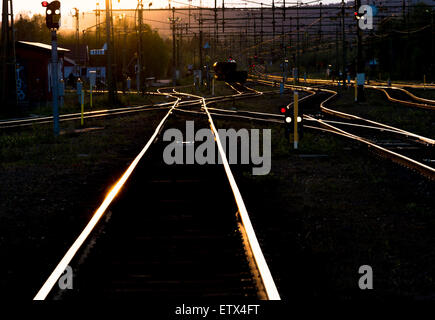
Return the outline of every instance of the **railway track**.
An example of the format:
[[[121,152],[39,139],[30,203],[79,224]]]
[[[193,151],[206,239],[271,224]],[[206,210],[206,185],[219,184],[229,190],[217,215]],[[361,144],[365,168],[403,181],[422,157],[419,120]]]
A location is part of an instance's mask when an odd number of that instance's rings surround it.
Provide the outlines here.
[[[434,152],[435,144],[435,140],[430,138],[426,137],[391,126],[381,123],[332,109],[326,106],[337,95],[337,91],[321,88],[313,88],[301,86],[285,85],[286,87],[316,93],[308,95],[306,101],[302,103],[302,109],[305,114],[304,119],[314,125],[305,125],[304,127],[334,134],[353,140],[366,145],[374,152],[379,155],[423,175],[432,180],[435,180],[435,157]],[[234,117],[257,121],[267,122],[282,123],[282,115],[264,113],[260,115],[253,113],[243,115],[231,114],[226,111],[214,109],[213,112],[219,113],[224,117]],[[273,82],[259,79],[259,83],[273,86]],[[337,120],[337,118],[347,120],[343,121]]]
[[[416,96],[404,88],[414,88],[435,89],[435,85],[405,85],[395,84],[391,86],[375,81],[370,81],[371,85],[367,84],[365,87],[383,92],[389,101],[403,105],[431,110],[435,110],[435,100],[427,99]],[[320,79],[307,79],[305,84],[312,87],[323,88],[327,86],[339,86],[338,82],[336,81]],[[253,76],[258,79],[268,80],[269,79],[282,81],[282,77],[274,75],[261,75]],[[353,79],[350,83],[354,85],[355,81]]]
[[[173,103],[174,99],[172,102],[166,102],[150,105],[128,107],[124,107],[113,109],[98,110],[85,112],[83,118],[86,119],[94,119],[118,116],[127,115],[142,112],[163,110],[167,110]],[[10,129],[28,127],[38,125],[50,124],[54,121],[52,116],[47,116],[45,117],[32,117],[17,119],[0,120],[0,129]],[[254,97],[259,94],[263,94],[267,95],[277,93],[274,91],[262,92],[246,89],[245,92],[224,96],[206,98],[207,103],[210,104],[219,102],[234,101],[238,99],[246,99]],[[176,100],[177,96],[173,91],[175,89],[172,87],[158,89],[158,92],[149,92],[146,94],[171,97]],[[186,98],[178,104],[181,107],[197,107],[202,105],[201,99],[191,97],[191,99]],[[60,115],[59,120],[61,122],[77,121],[81,119],[81,113],[72,113],[68,114]]]
[[[416,96],[410,92],[402,88],[396,87],[388,87],[370,86],[366,86],[369,88],[375,89],[383,92],[389,101],[397,103],[408,106],[413,107],[431,110],[435,110],[435,100],[426,99]]]
[[[164,93],[174,98],[174,102],[143,149],[111,190],[88,224],[60,261],[34,298],[35,300],[54,299],[125,298],[157,298],[218,297],[255,298],[275,300],[281,299],[262,252],[243,200],[227,160],[210,112],[206,98],[179,92],[174,89],[166,89]],[[200,111],[207,119],[195,121],[195,126],[210,128],[213,133],[223,164],[219,166],[179,165],[170,166],[163,163],[162,155],[167,144],[159,138],[164,127],[185,129],[185,122],[173,117],[174,113],[187,98],[186,105],[191,106],[190,102],[200,100]],[[69,265],[74,271],[74,290],[57,290],[56,282]],[[191,148],[193,142],[187,139],[179,142],[184,151]]]

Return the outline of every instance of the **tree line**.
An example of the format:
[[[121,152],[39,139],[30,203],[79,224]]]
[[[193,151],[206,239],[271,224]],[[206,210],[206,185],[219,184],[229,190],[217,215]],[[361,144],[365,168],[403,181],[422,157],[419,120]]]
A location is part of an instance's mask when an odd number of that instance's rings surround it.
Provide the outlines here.
[[[115,56],[116,72],[119,82],[124,76],[128,76],[134,79],[136,62],[138,54],[139,35],[137,31],[137,26],[133,23],[114,19],[114,27],[113,38]],[[143,71],[145,77],[155,77],[159,78],[167,76],[170,57],[170,41],[163,39],[158,32],[152,29],[150,25],[144,24],[142,28],[142,45]],[[15,22],[15,35],[17,41],[29,41],[50,44],[51,38],[50,33],[45,24],[45,16],[38,14],[31,17],[22,15]],[[79,46],[87,45],[89,49],[101,49],[106,41],[106,34],[103,26],[100,35],[97,34],[96,28],[90,29],[85,32],[80,31]],[[75,32],[69,31],[64,31],[61,29],[58,35],[59,46],[74,50],[77,44],[77,38]]]

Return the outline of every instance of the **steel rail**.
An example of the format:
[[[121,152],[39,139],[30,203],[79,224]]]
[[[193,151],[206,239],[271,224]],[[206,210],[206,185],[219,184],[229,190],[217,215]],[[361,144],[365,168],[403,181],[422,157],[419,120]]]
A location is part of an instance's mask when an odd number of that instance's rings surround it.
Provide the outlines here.
[[[176,100],[166,115],[161,121],[145,146],[139,154],[133,161],[128,168],[117,182],[111,189],[100,206],[95,212],[90,221],[59,263],[49,277],[35,296],[33,300],[45,300],[57,281],[83,244],[89,236],[111,203],[133,172],[136,167],[160,132],[161,129],[168,118],[177,108],[179,106],[181,99],[176,96]],[[203,97],[199,97],[204,105],[206,103]],[[170,92],[169,96],[175,97]],[[273,292],[270,297],[274,297]]]
[[[137,108],[124,110],[115,112],[108,112],[93,114],[84,115],[84,119],[89,119],[105,117],[117,115],[129,114],[137,112],[164,110],[168,109],[168,107],[149,107],[145,108],[141,107],[142,108]],[[36,120],[32,122],[23,123],[19,124],[4,125],[2,122],[0,125],[0,129],[7,129],[12,128],[25,127],[35,125],[49,124],[52,123],[52,117],[48,120]],[[80,115],[71,116],[64,118],[60,118],[60,122],[72,121],[81,119]]]
[[[332,109],[326,107],[324,105],[339,94],[335,91],[331,90],[322,88],[311,88],[311,90],[315,90],[329,93],[332,95],[320,104],[320,108],[322,112],[341,118],[352,120],[361,121],[366,122],[370,124],[400,133],[407,136],[412,137],[426,144],[435,145],[435,140],[430,138],[419,135],[405,130],[388,125],[371,120],[361,117],[343,112]],[[297,87],[302,90],[308,91],[310,87],[305,87],[289,85],[284,86],[291,87]],[[262,83],[270,85],[273,83],[265,80],[258,80]]]
[[[335,110],[325,107],[325,104],[331,100],[331,99],[335,98],[338,93],[336,91],[325,89],[321,89],[322,91],[332,93],[332,95],[327,99],[320,104],[320,108],[322,112],[339,117],[347,119],[364,121],[371,124],[388,129],[404,133],[404,134],[431,145],[435,145],[435,140],[430,138],[415,134],[405,130],[391,126],[371,120],[354,115]]]
[[[410,84],[402,83],[392,83],[391,86],[398,88],[403,88],[410,87],[408,88],[427,89],[435,89],[435,84],[414,84],[408,83]],[[306,79],[307,84],[308,83],[316,83],[333,85],[337,85],[340,79],[337,76],[336,81],[335,81],[324,79]],[[259,72],[257,72],[258,75],[254,76],[260,78],[262,77],[266,79],[271,78],[280,80],[283,77],[279,75],[268,74],[264,74]],[[386,82],[372,81],[369,82],[373,84],[371,85],[377,85],[379,86],[388,87]],[[351,80],[350,83],[355,83],[355,80]],[[295,79],[291,77],[286,78],[291,79]],[[250,76],[253,77],[252,73]],[[370,85],[365,85],[368,86]]]
[[[78,251],[89,236],[114,199],[122,188],[133,172],[136,167],[160,132],[161,129],[168,118],[179,103],[180,99],[177,99],[173,104],[171,108],[159,124],[151,137],[144,147],[120,178],[111,189],[100,206],[95,212],[93,216],[85,228],[66,253],[49,277],[35,296],[33,300],[45,300],[47,296]]]
[[[382,147],[372,142],[367,139],[354,135],[348,132],[326,123],[320,119],[316,119],[319,123],[325,126],[333,131],[335,131],[341,135],[345,136],[352,139],[365,144],[369,147],[374,148],[382,156],[391,160],[396,163],[417,171],[421,174],[427,177],[432,180],[435,180],[435,169],[413,159]]]
[[[398,103],[404,105],[412,107],[423,108],[421,109],[435,110],[435,105],[433,105],[426,103],[419,103],[403,100],[397,99],[390,96],[386,89],[379,87],[371,86],[369,87],[383,92],[386,96],[389,101]],[[419,98],[422,99],[424,98]]]
[[[173,102],[163,102],[156,104],[130,107],[126,107],[114,109],[109,109],[90,111],[84,113],[84,118],[93,118],[124,114],[141,111],[148,111],[164,109],[173,104]],[[53,116],[47,116],[45,117],[34,117],[19,119],[10,119],[0,120],[0,129],[23,127],[30,126],[36,124],[47,124],[52,122]],[[233,95],[205,98],[208,102],[212,103],[231,101],[234,99],[242,99],[250,97],[254,95],[250,93],[245,93],[242,95]],[[74,113],[68,114],[60,115],[60,121],[71,121],[80,119],[82,113]],[[198,100],[196,101],[180,101],[178,106],[182,106],[186,105],[191,106],[196,104],[200,105],[202,101]],[[168,93],[162,93],[157,95],[172,96]],[[275,94],[274,90],[269,92],[265,92],[264,94]],[[171,97],[176,99],[176,95]]]
[[[423,102],[430,104],[434,104],[435,106],[435,100],[427,99],[416,96],[407,90],[403,88],[397,87],[391,87],[391,89],[397,90],[401,91],[405,93],[413,99],[418,101]]]
[[[350,133],[329,124],[322,120],[309,117],[322,125],[332,130],[355,140],[359,142],[364,143],[370,147],[375,149],[380,155],[408,168],[415,170],[432,180],[435,180],[435,169],[415,160],[382,147],[366,139]],[[434,145],[434,140],[411,133],[404,130],[366,119],[356,116],[330,109],[325,107],[325,104],[337,96],[338,92],[326,89],[319,89],[319,91],[332,93],[333,94],[320,103],[320,108],[323,112],[349,119],[363,120],[376,125],[400,132],[402,132],[421,140],[428,144]]]
[[[242,236],[246,234],[245,238],[253,258],[260,277],[259,278],[264,289],[264,296],[259,296],[269,300],[280,300],[280,296],[267,263],[265,259],[252,224],[244,202],[228,162],[225,151],[222,144],[217,130],[214,124],[213,119],[208,109],[206,101],[204,97],[196,96],[202,100],[202,107],[208,118],[209,124],[215,139],[221,159],[237,205],[239,217],[240,217],[243,229],[241,230]]]
[[[400,129],[390,129],[382,127],[376,126],[371,126],[358,124],[347,122],[328,120],[322,120],[326,123],[355,127],[380,131],[383,132],[388,132],[399,135],[403,136],[410,137],[409,132],[404,132]],[[218,112],[229,113],[237,115],[242,117],[242,114],[246,114],[256,116],[263,116],[283,119],[285,115],[278,114],[258,112],[247,111],[243,110],[232,110],[216,108],[209,108],[209,110]],[[308,121],[317,121],[317,119],[304,115],[304,119]],[[263,120],[258,118],[251,118],[244,116],[248,119],[253,120]],[[214,114],[219,115],[219,113]],[[422,142],[418,140],[417,142]]]

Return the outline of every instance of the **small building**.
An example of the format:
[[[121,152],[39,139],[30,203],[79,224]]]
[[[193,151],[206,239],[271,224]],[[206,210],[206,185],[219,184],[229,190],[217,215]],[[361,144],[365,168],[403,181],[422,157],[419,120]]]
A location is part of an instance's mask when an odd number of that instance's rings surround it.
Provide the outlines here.
[[[18,99],[21,104],[25,104],[51,100],[52,92],[52,75],[51,54],[52,46],[45,44],[36,42],[18,41],[16,44],[17,70],[17,93]],[[59,64],[59,80],[64,78],[64,54],[70,50],[62,48],[58,48]]]
[[[69,59],[69,61],[74,61],[74,65],[73,68],[69,68],[65,69],[65,77],[68,78],[72,74],[76,78],[85,78],[87,75],[87,68],[89,64],[89,47],[85,44],[78,44],[80,45],[75,44],[71,45],[72,44],[64,46],[68,51],[65,55],[65,60]]]
[[[79,79],[86,81],[89,79],[91,72],[96,72],[97,87],[100,85],[105,83],[106,79],[106,65],[107,61],[106,52],[106,45],[101,49],[91,49],[86,45],[83,44],[79,45],[73,45],[65,48],[69,49],[69,52],[65,54],[65,63],[65,79],[67,79],[70,86],[71,84],[70,78]]]

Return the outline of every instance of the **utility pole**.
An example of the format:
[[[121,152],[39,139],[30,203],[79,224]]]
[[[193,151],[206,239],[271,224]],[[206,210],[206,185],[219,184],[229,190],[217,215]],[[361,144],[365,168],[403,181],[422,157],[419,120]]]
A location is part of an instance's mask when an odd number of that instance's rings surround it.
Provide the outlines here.
[[[77,8],[73,8],[74,12],[73,17],[75,18],[76,26],[76,32],[75,36],[76,40],[75,46],[76,48],[75,52],[76,66],[76,72],[79,77],[80,77],[81,56],[80,53],[80,32],[79,9]]]
[[[113,46],[111,37],[112,23],[111,4],[111,0],[106,0],[106,30],[107,52],[107,75],[106,73],[108,87],[109,99],[109,104],[113,106],[116,102],[116,83],[114,82],[113,65]]]
[[[285,45],[284,47],[285,39],[284,27],[285,23],[285,3],[284,1],[283,13],[282,17],[281,32],[281,38],[282,38],[281,40],[282,46],[284,50],[284,56],[285,54]]]
[[[339,37],[338,39],[339,29],[337,25],[336,30],[336,37],[335,41],[336,47],[336,62],[335,73],[335,77],[338,77],[338,73],[340,68],[339,63],[340,65],[339,58]]]
[[[122,19],[123,17],[124,28],[124,32],[123,43],[124,41],[123,50],[122,66],[123,82],[123,87],[125,90],[126,85],[127,77],[128,79],[127,72],[127,63],[126,59],[127,53],[127,40],[128,30],[127,19],[125,14],[123,14]]]
[[[217,44],[218,29],[217,16],[217,0],[215,0],[214,3],[214,34],[213,49],[213,53],[214,51],[216,56]]]
[[[406,0],[402,0],[402,17],[405,22],[405,18],[406,4]]]
[[[13,7],[12,0],[3,0],[2,25],[2,34],[1,39],[2,43],[1,58],[1,107],[8,108],[17,106],[18,102],[17,97],[16,61],[15,44],[14,24]]]
[[[254,46],[255,48],[254,52],[256,56],[257,54],[257,36],[256,19],[256,15],[255,11],[253,16],[254,20],[253,22],[254,22],[253,26],[254,32]]]
[[[138,45],[137,66],[137,92],[141,92],[143,88],[143,0],[138,0]]]
[[[190,30],[191,22],[191,4],[192,0],[188,0],[189,4],[188,5],[188,24]]]
[[[435,58],[434,54],[435,48],[435,31],[434,22],[435,12],[432,8],[431,15],[431,28],[432,32],[431,41],[431,58],[432,72],[431,70],[432,77],[434,76],[435,72]],[[434,81],[434,77],[430,80]]]
[[[203,62],[202,48],[203,38],[203,32],[201,29],[199,32],[199,57],[200,69],[202,72]]]
[[[283,7],[283,11],[281,27],[281,40],[282,54],[283,56],[282,61],[283,79],[283,83],[285,83],[286,79],[286,59],[287,61],[286,45],[284,28],[285,22],[285,0],[284,0]]]
[[[182,26],[178,25],[176,27],[177,33],[177,37],[176,54],[176,60],[177,70],[180,70],[181,63],[180,60],[180,48],[182,33],[181,27]]]
[[[322,42],[322,2],[320,2],[319,5],[320,14],[319,25],[319,47],[321,46]]]
[[[203,39],[202,22],[203,24],[202,17],[202,2],[199,9],[199,55],[200,69],[202,73],[203,63],[202,47]]]
[[[286,18],[286,5],[285,0],[283,0],[283,20],[287,19]]]
[[[345,29],[345,5],[344,0],[342,0],[341,14],[342,16],[342,74],[343,86],[346,87],[345,80],[346,74],[345,76],[346,71],[345,73],[347,63],[346,62],[346,48]]]
[[[98,1],[96,4],[96,41],[95,48],[99,48],[98,47],[101,41],[101,19],[100,4]]]
[[[224,1],[226,0],[222,0],[222,32],[225,33],[225,3]]]
[[[58,136],[60,131],[59,124],[59,89],[58,60],[57,36],[56,29],[51,30],[52,44],[52,82],[53,80],[52,87],[53,108],[54,130],[54,136]]]
[[[362,31],[359,27],[359,24],[357,19],[356,23],[357,35],[357,61],[356,66],[357,78],[361,79],[359,84],[358,82],[357,95],[357,102],[363,102],[365,101],[364,90],[364,83],[365,79],[364,68],[364,63],[362,53]],[[355,12],[359,12],[358,11],[361,5],[361,0],[355,0],[355,6],[356,4]]]
[[[275,41],[275,23],[276,25],[275,16],[275,7],[274,0],[272,0],[272,38],[273,36],[272,43],[272,52],[273,52]]]
[[[263,10],[263,3],[261,3],[260,15],[261,25],[260,40],[261,44],[261,48],[262,48],[264,40],[263,37],[264,31],[264,27],[263,23],[264,19]]]
[[[176,77],[176,44],[175,25],[175,7],[172,7],[172,20],[171,18],[172,25],[172,29],[173,51],[172,57],[173,71],[173,85],[175,88],[177,80]]]
[[[299,47],[299,6],[300,4],[298,0],[297,5],[297,42],[296,65],[296,73],[295,77],[296,79],[296,83],[299,83],[299,72],[300,66]]]

